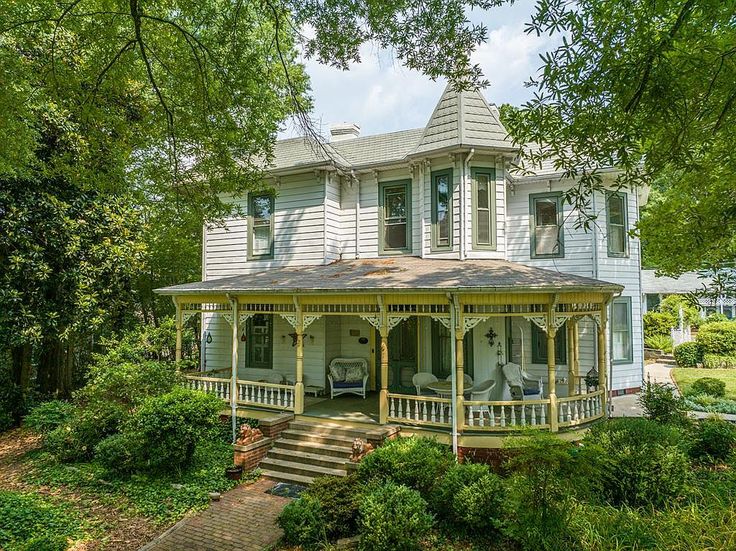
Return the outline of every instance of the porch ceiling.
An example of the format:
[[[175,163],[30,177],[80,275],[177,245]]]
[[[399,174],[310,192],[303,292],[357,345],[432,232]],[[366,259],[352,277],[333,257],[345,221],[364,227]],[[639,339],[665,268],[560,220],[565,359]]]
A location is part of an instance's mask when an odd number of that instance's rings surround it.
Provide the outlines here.
[[[345,292],[368,293],[404,293],[408,291],[436,293],[455,292],[502,292],[506,293],[535,292],[590,292],[617,293],[623,290],[623,286],[603,281],[529,266],[502,260],[455,260],[423,259],[416,256],[337,261],[327,265],[273,268],[262,272],[159,288],[155,292],[165,295],[180,295],[262,293],[276,293],[297,294]]]

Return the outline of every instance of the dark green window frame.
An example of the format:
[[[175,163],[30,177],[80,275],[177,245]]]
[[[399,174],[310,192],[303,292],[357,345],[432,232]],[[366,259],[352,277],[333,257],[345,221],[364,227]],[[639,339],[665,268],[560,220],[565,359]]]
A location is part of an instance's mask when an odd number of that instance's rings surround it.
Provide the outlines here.
[[[412,249],[412,238],[411,227],[412,223],[411,212],[412,201],[411,184],[411,180],[398,180],[394,181],[380,182],[379,187],[379,254],[384,255],[394,255],[410,253]],[[387,213],[387,206],[385,200],[387,191],[391,191],[403,187],[405,195],[405,217],[406,247],[389,248],[385,247],[385,238],[386,226],[389,225]]]
[[[562,192],[553,192],[551,193],[546,193],[530,194],[529,199],[530,239],[530,254],[531,258],[564,258],[564,220]],[[557,252],[551,253],[536,253],[536,231],[537,227],[536,206],[538,200],[548,200],[554,198],[557,212]]]
[[[607,240],[608,257],[620,257],[624,258],[629,256],[628,237],[628,214],[627,210],[628,202],[628,198],[626,192],[607,192],[606,197]],[[610,209],[610,201],[614,198],[621,201],[623,221],[615,224],[611,222]],[[615,251],[612,247],[612,243],[613,231],[619,228],[622,230],[622,240],[623,250]]]
[[[247,367],[252,368],[273,369],[273,328],[274,322],[272,314],[256,314],[256,316],[249,318],[246,323],[246,335]],[[257,362],[255,356],[255,345],[256,339],[264,336],[267,340],[268,353],[268,361],[263,361]],[[260,332],[256,333],[254,325],[261,321],[265,321],[267,326],[267,333]]]
[[[450,371],[440,370],[439,368],[442,364],[440,345],[440,338],[450,339],[455,337],[452,332],[436,320],[431,319],[431,347],[432,373],[439,378],[443,379],[450,375]],[[474,377],[473,330],[472,328],[464,335],[463,344],[464,374]],[[450,346],[449,340],[447,345]]]
[[[535,324],[531,322],[532,352],[532,363],[539,364],[547,364],[547,334]],[[567,364],[567,346],[566,333],[564,327],[557,331],[555,339],[555,359],[556,365]]]
[[[249,195],[248,210],[248,260],[259,260],[272,259],[274,255],[274,218],[275,214],[274,210],[275,204],[275,200],[273,194],[253,194]],[[268,199],[270,212],[268,224],[270,245],[267,253],[254,253],[255,230],[255,226],[257,222],[261,228],[265,226],[260,219],[257,221],[254,215],[255,209],[255,202],[261,199]]]
[[[446,169],[431,172],[431,201],[432,211],[431,240],[431,249],[436,251],[451,250],[453,246],[453,225],[454,221],[453,212],[453,191],[454,193],[453,173],[452,169]],[[446,212],[447,232],[446,236],[440,235],[439,216],[439,199],[438,182],[441,178],[447,178],[448,183]]]
[[[472,190],[472,215],[471,219],[472,225],[472,245],[474,249],[491,250],[497,250],[496,219],[496,199],[495,168],[490,168],[476,167],[471,170],[472,182],[471,186]],[[479,176],[485,176],[488,178],[487,201],[487,207],[483,208],[480,204],[479,185]],[[481,241],[479,234],[479,226],[481,219],[488,217],[489,233],[489,238],[488,242]]]
[[[610,331],[610,350],[612,364],[628,364],[633,363],[633,336],[632,313],[632,301],[631,297],[619,297],[614,299],[611,303],[609,319]],[[627,354],[623,357],[616,357],[614,347],[615,333],[626,333],[628,341],[628,347]],[[619,331],[617,327],[616,311],[615,304],[625,304],[626,322],[626,327],[624,331]]]

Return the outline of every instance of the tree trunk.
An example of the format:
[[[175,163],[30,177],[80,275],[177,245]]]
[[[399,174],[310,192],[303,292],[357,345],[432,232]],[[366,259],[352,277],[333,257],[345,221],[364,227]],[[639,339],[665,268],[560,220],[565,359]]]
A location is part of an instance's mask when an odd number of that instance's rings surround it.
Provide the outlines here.
[[[39,359],[37,381],[39,391],[43,394],[50,395],[57,393],[58,389],[59,374],[64,368],[65,361],[62,344],[58,339],[44,339],[41,345],[41,349]]]
[[[31,372],[31,346],[27,344],[21,346],[13,347],[11,350],[12,362],[12,373],[13,381],[23,389],[27,389],[29,385]]]

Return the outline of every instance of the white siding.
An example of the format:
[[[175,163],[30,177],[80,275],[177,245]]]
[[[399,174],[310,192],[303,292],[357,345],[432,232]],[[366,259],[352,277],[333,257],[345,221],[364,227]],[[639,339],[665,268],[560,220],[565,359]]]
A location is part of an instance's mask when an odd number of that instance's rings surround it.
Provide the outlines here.
[[[343,250],[342,241],[342,225],[343,219],[341,207],[341,191],[340,178],[330,173],[326,173],[325,180],[324,223],[325,232],[324,245],[324,256],[325,264],[340,259]]]

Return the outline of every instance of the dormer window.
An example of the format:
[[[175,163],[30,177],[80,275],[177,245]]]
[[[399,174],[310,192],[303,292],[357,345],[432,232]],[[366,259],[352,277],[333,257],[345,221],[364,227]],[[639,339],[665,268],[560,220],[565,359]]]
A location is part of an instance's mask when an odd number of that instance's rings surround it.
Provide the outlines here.
[[[410,181],[385,182],[381,183],[379,195],[381,218],[381,231],[379,253],[384,254],[398,254],[410,251],[411,204]]]
[[[274,196],[267,194],[252,194],[250,197],[248,215],[249,238],[248,243],[248,258],[253,260],[273,258],[273,226]]]
[[[531,258],[547,258],[564,257],[562,197],[561,193],[530,194],[530,219],[531,241]]]
[[[431,173],[432,188],[432,250],[446,250],[452,248],[452,227],[453,223],[452,202],[452,170],[448,169]]]
[[[472,172],[472,208],[473,249],[496,250],[495,206],[495,169],[475,168]]]

